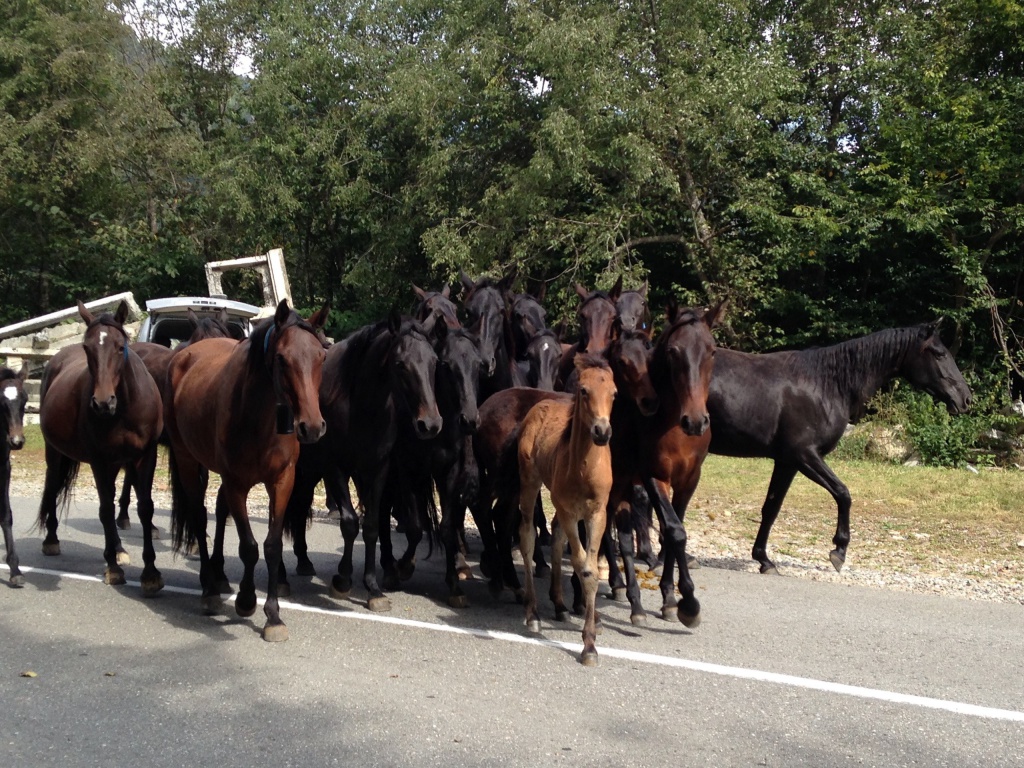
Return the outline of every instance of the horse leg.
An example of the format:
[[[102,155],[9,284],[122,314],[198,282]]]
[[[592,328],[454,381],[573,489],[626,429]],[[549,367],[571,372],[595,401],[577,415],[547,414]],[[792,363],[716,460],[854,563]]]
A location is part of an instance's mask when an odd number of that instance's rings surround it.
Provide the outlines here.
[[[396,532],[406,530],[405,516],[401,510],[391,508],[386,503],[382,508],[383,525],[379,528],[380,561],[382,573],[381,587],[389,591],[397,591],[400,587],[400,582],[397,565],[393,552],[392,530],[391,523],[392,511],[396,516]]]
[[[523,558],[525,591],[524,595],[525,623],[529,632],[540,632],[540,627],[533,573],[533,553],[535,546],[536,529],[533,520],[534,503],[541,486],[536,478],[529,477],[529,473],[521,468],[522,476],[519,504],[520,512],[519,543]]]
[[[499,597],[503,589],[503,569],[500,560],[498,540],[496,529],[496,524],[491,502],[483,491],[479,496],[470,503],[470,512],[479,532],[482,548],[479,565],[481,573],[488,579],[488,588],[494,598]]]
[[[310,510],[312,505],[315,488],[320,478],[308,471],[303,471],[301,460],[296,468],[293,488],[285,513],[286,525],[292,536],[293,552],[297,558],[296,575],[305,576],[315,576],[315,569],[308,555],[308,547],[306,533]]]
[[[434,491],[428,478],[418,492],[414,489],[410,489],[407,493],[406,505],[407,515],[406,533],[407,547],[397,564],[398,576],[401,581],[407,581],[411,579],[415,571],[417,550],[424,536],[423,522],[427,515],[426,504],[426,495]]]
[[[46,471],[39,516],[40,521],[45,524],[47,534],[42,544],[43,555],[56,556],[61,554],[57,530],[58,526],[57,503],[58,497],[65,484],[75,471],[75,462],[48,444],[45,448]]]
[[[119,498],[118,505],[119,511],[116,522],[118,527],[123,530],[129,530],[131,527],[130,517],[128,512],[131,499],[131,490],[132,486],[126,474],[125,480],[122,486],[122,491]]]
[[[543,506],[540,497],[538,497],[534,512],[534,523],[538,531],[537,541],[540,545],[545,546],[552,544],[552,534],[548,528],[546,517],[543,510]],[[541,575],[539,570],[536,575]]]
[[[519,580],[512,555],[512,535],[513,531],[518,533],[520,528],[518,521],[521,515],[516,499],[499,499],[496,503],[494,515],[496,539],[498,550],[498,559],[504,585],[513,590],[517,601],[523,601],[525,593]],[[521,542],[520,538],[520,550],[522,555]],[[532,512],[530,520],[532,526]]]
[[[587,542],[586,549],[583,545],[576,525],[566,526],[573,568],[580,580],[584,596],[584,625],[582,633],[583,649],[579,661],[585,666],[595,666],[598,662],[598,655],[596,649],[596,639],[599,621],[596,609],[596,597],[598,582],[598,553],[608,517],[603,504],[599,509],[593,510],[584,517]]]
[[[631,610],[630,620],[633,625],[646,624],[646,613],[643,609],[634,560],[633,523],[632,506],[623,502],[616,511],[615,518],[619,541],[619,547],[626,579],[625,596],[629,602]],[[609,538],[606,531],[605,539]]]
[[[227,520],[230,513],[225,499],[223,485],[218,490],[215,505],[215,533],[212,553],[209,564],[209,576],[211,589],[218,595],[232,594],[233,590],[225,572],[224,542]],[[206,518],[205,512],[202,518]],[[205,490],[203,495],[205,499]]]
[[[388,478],[387,471],[381,471],[372,479],[368,493],[360,493],[360,498],[364,506],[363,538],[365,554],[363,582],[368,594],[367,607],[372,611],[387,611],[391,609],[391,602],[384,594],[377,582],[376,573],[376,551],[382,506],[383,487]],[[390,520],[384,520],[385,524],[390,528]]]
[[[267,598],[263,609],[267,619],[261,634],[266,642],[282,642],[288,640],[288,629],[280,617],[279,597],[290,595],[290,590],[287,581],[280,578],[284,570],[283,564],[283,532],[288,501],[292,493],[294,481],[294,472],[285,470],[276,481],[265,485],[269,498],[269,510],[270,520],[267,536],[264,542],[264,557],[266,561],[268,575]]]
[[[445,554],[445,583],[449,590],[448,605],[455,608],[468,608],[468,601],[460,585],[460,578],[456,563],[457,556],[460,552],[460,540],[459,531],[463,528],[465,509],[456,486],[458,473],[456,467],[452,467],[448,473],[437,482],[440,500],[441,512],[440,534]]]
[[[836,571],[840,572],[845,562],[850,536],[849,524],[851,503],[851,496],[846,486],[816,453],[804,457],[800,470],[809,479],[825,488],[834,499],[837,505],[837,526],[833,541],[835,549],[830,552],[829,559]]]
[[[348,479],[334,469],[330,469],[323,478],[325,486],[331,493],[338,506],[340,531],[343,541],[343,554],[331,583],[331,592],[334,596],[342,599],[348,597],[353,583],[353,549],[359,530],[359,519],[352,502],[348,487]]]
[[[681,596],[676,608],[677,617],[687,627],[694,628],[700,624],[700,606],[695,594],[695,589],[687,566],[686,551],[687,535],[677,510],[669,501],[659,482],[650,479],[645,482],[645,487],[659,514],[659,521],[667,541],[665,564],[662,580],[662,594],[666,599],[662,609],[664,617],[669,604],[665,587],[666,583],[671,584],[672,568],[670,568],[670,558],[679,567],[679,577],[678,586]],[[680,498],[677,502],[685,510],[685,503],[690,499],[688,494],[676,492]],[[697,480],[692,480],[694,488]]]
[[[606,525],[601,548],[600,554],[604,554],[608,564],[608,582],[612,592],[612,599],[618,602],[622,602],[628,599],[627,583],[614,552],[614,543],[612,539],[612,526]]]
[[[557,517],[552,524],[552,537],[550,586],[549,595],[554,607],[556,621],[566,621],[568,617],[568,610],[564,603],[562,577],[562,565],[567,541],[567,537]]]
[[[645,563],[651,571],[655,571],[659,566],[658,558],[654,551],[651,538],[651,531],[653,526],[651,502],[641,484],[632,485],[632,497],[630,509],[630,515],[636,543],[636,561]]]
[[[9,451],[2,468],[4,473],[0,481],[3,487],[2,491],[0,513],[0,528],[3,534],[6,554],[5,560],[9,568],[10,576],[10,585],[15,588],[24,586],[24,577],[19,567],[20,561],[15,548],[15,542],[13,534],[13,513],[11,508],[9,490],[10,485],[11,467]]]
[[[541,497],[538,495],[535,503],[534,514],[534,523],[537,527],[539,531],[537,542],[538,546],[535,546],[533,559],[535,567],[535,576],[542,577],[550,575],[551,570],[544,558],[543,551],[539,545],[545,543],[543,534],[548,533],[548,542],[551,542],[551,536],[547,529]],[[538,519],[542,522],[537,523]]]
[[[760,573],[765,574],[778,574],[776,566],[769,558],[767,552],[768,539],[773,525],[781,509],[783,501],[797,472],[796,466],[776,460],[771,478],[768,491],[761,512],[761,520],[752,550],[752,558],[760,563]]]
[[[244,567],[243,577],[240,582],[235,602],[235,613],[241,617],[249,617],[255,613],[257,601],[255,587],[254,571],[259,559],[259,546],[253,534],[248,519],[246,503],[247,490],[228,483],[223,477],[219,496],[223,493],[225,506],[229,510],[239,537],[238,553]],[[276,569],[273,575],[276,577]]]
[[[137,496],[137,510],[143,529],[143,556],[144,566],[141,578],[143,596],[153,596],[165,586],[161,574],[155,565],[155,552],[153,544],[155,528],[153,524],[154,504],[152,497],[152,487],[157,459],[157,445],[154,441],[141,458],[135,463],[132,474]],[[126,471],[125,488],[129,487]]]
[[[94,462],[91,467],[99,499],[99,518],[104,531],[105,545],[103,554],[107,564],[104,576],[105,583],[109,585],[122,585],[126,582],[120,555],[123,551],[115,522],[115,496],[118,467]]]

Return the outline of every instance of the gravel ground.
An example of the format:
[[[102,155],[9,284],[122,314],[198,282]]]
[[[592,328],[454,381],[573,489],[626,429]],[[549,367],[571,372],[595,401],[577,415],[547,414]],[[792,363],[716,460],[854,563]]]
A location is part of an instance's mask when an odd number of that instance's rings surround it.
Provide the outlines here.
[[[1024,604],[1024,547],[1018,546],[1019,556],[1009,559],[993,559],[982,561],[957,561],[947,557],[925,564],[911,563],[895,539],[887,546],[858,549],[855,534],[843,572],[836,573],[827,559],[830,546],[801,547],[790,544],[785,555],[773,547],[771,556],[782,576],[971,599]],[[756,572],[759,566],[750,557],[751,541],[738,537],[730,522],[731,510],[709,510],[706,506],[687,517],[691,549],[702,566]],[[42,488],[42,473],[14,464],[10,495],[25,498],[38,498]],[[82,469],[75,491],[77,501],[97,501],[97,495],[87,468]],[[267,518],[266,492],[257,486],[250,495],[250,510],[254,519]],[[158,477],[154,490],[154,500],[158,509],[170,509],[170,496],[165,477]],[[640,571],[641,583],[645,588],[657,589],[657,576],[650,571]],[[317,498],[315,516],[322,519],[326,515],[322,493]],[[214,509],[215,493],[211,493],[206,504],[210,510]]]

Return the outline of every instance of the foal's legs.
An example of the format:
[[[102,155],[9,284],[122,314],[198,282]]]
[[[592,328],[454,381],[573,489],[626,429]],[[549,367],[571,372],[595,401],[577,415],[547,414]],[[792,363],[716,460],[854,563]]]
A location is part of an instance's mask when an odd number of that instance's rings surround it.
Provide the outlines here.
[[[784,499],[796,474],[797,470],[794,465],[780,461],[775,462],[766,498],[761,511],[761,521],[752,550],[752,558],[760,563],[760,572],[764,574],[769,573],[778,574],[776,566],[769,558],[767,552],[768,539],[773,525],[780,511]]]
[[[523,559],[525,592],[524,596],[525,624],[530,632],[540,632],[540,626],[533,572],[533,557],[535,546],[536,531],[533,518],[535,500],[540,490],[540,481],[531,475],[536,474],[521,466],[522,479],[519,504],[520,510],[519,543]]]
[[[584,666],[594,666],[599,662],[596,647],[597,624],[596,597],[598,584],[597,569],[598,552],[606,525],[607,517],[606,510],[602,504],[598,509],[592,510],[585,514],[584,519],[588,541],[585,550],[580,538],[578,528],[575,524],[565,526],[570,548],[570,556],[574,570],[581,582],[585,601],[585,619],[582,633],[583,645],[580,661]]]
[[[568,616],[568,610],[564,604],[561,568],[567,541],[567,537],[559,520],[556,515],[551,532],[552,536],[550,586],[549,595],[554,605],[555,617],[557,621],[565,621]]]

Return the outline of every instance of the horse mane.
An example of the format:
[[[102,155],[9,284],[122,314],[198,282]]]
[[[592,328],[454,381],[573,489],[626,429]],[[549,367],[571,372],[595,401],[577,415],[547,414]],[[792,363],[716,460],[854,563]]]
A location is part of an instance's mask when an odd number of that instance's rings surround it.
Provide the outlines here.
[[[0,381],[14,378],[18,378],[19,374],[12,369],[6,366],[0,366]]]
[[[855,386],[864,379],[866,372],[888,373],[893,369],[898,369],[906,354],[919,339],[926,325],[886,329],[828,346],[810,348],[794,352],[794,362],[807,375],[836,382],[840,386]]]
[[[94,316],[92,321],[88,324],[87,329],[100,325],[114,328],[126,334],[123,324],[117,321],[112,313],[104,312]]]
[[[339,369],[330,393],[332,397],[343,391],[351,391],[358,377],[366,366],[367,358],[376,353],[375,346],[382,334],[389,330],[390,320],[383,320],[359,328],[343,340],[345,348],[337,363]],[[411,318],[403,317],[397,335],[416,333],[433,346],[433,343],[421,323]],[[449,334],[455,334],[461,331],[469,335],[463,328],[447,330]],[[378,360],[372,359],[369,366],[376,369]],[[388,351],[385,347],[384,354]]]

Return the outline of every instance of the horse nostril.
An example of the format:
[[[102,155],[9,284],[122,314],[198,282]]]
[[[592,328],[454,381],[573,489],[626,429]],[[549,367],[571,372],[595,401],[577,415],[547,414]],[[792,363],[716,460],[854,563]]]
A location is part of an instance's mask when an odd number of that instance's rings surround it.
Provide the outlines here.
[[[659,401],[657,397],[649,397],[642,397],[641,403],[644,410],[649,414],[653,414],[658,409]]]

